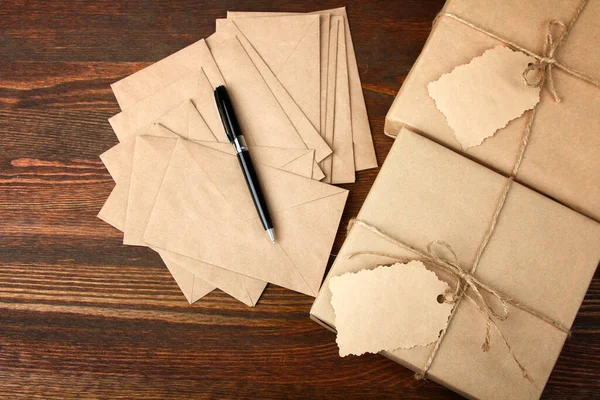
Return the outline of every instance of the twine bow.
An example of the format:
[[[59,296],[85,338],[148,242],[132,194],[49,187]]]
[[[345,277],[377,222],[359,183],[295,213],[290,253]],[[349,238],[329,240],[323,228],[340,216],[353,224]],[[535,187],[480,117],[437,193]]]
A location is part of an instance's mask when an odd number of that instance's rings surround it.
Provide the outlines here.
[[[554,56],[557,49],[562,44],[568,33],[567,26],[561,21],[557,20],[553,20],[548,23],[546,36],[543,49],[543,56],[534,63],[529,64],[523,73],[523,80],[528,86],[542,88],[547,80],[548,84],[548,89],[557,103],[561,101],[554,85],[553,79],[552,68],[557,62]],[[560,32],[556,40],[554,33],[556,27],[560,28]],[[531,78],[531,72],[538,71],[537,77]]]

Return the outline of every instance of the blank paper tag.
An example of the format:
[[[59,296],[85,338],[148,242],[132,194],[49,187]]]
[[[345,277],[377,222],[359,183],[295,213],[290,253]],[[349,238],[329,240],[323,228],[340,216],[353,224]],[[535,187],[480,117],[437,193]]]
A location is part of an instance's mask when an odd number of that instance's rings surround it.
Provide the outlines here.
[[[504,127],[512,120],[522,115],[525,111],[533,108],[539,101],[540,88],[527,86],[522,76],[529,63],[534,63],[535,59],[521,52],[514,51],[504,46],[498,46],[487,51],[482,55],[473,59],[467,64],[456,67],[449,73],[445,74],[436,81],[428,84],[428,92],[435,102],[437,107],[445,116],[456,137],[463,149],[481,144],[486,138],[490,137],[498,130]]]
[[[356,273],[348,273],[332,278],[329,285],[332,293],[331,302],[335,312],[335,324],[337,331],[337,342],[341,357],[352,354],[359,355],[367,352],[376,353],[380,351],[428,345],[437,339],[440,331],[446,326],[452,308],[451,304],[438,302],[437,298],[449,288],[447,283],[441,281],[419,261],[412,261],[406,264],[397,263],[391,266],[381,266],[371,270],[363,270]]]

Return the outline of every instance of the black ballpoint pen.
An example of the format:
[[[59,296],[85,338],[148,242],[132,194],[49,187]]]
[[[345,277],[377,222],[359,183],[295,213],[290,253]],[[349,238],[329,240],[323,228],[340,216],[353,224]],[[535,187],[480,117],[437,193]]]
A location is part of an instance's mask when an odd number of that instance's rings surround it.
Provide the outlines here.
[[[273,243],[275,243],[275,237],[271,218],[258,179],[256,172],[254,167],[246,144],[226,88],[222,85],[215,88],[214,95],[216,104],[228,141],[233,144],[238,159],[254,204],[261,220],[263,226]]]

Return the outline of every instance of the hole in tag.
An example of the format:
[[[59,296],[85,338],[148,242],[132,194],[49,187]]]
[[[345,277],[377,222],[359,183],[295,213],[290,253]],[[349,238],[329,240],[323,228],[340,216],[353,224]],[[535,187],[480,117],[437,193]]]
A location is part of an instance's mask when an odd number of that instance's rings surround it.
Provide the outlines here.
[[[439,304],[443,304],[445,302],[445,298],[444,294],[441,294],[437,296],[437,301]]]

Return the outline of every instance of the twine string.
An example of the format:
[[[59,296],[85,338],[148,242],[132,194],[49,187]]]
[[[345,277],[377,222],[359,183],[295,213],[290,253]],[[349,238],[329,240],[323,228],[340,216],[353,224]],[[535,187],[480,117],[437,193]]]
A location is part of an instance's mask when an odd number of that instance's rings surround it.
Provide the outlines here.
[[[543,88],[547,80],[548,85],[548,89],[557,103],[561,101],[554,85],[552,70],[553,65],[558,62],[554,57],[555,52],[564,40],[567,34],[567,26],[561,21],[557,20],[553,20],[548,23],[546,36],[543,49],[543,56],[534,63],[530,63],[524,71],[522,77],[524,83],[531,87]],[[561,28],[561,32],[556,40],[554,34],[555,27]],[[534,71],[539,71],[538,77],[532,79],[530,73]]]

